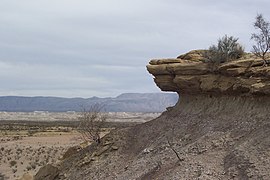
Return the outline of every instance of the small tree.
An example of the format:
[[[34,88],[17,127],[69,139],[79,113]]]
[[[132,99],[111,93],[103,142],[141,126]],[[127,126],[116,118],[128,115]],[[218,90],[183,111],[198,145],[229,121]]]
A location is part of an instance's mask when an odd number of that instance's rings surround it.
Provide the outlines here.
[[[244,52],[244,48],[237,42],[238,40],[238,38],[234,38],[233,36],[229,36],[225,35],[225,36],[218,40],[218,43],[219,44],[210,46],[206,54],[206,58],[210,60],[211,62],[222,63],[230,60],[234,60],[239,58],[243,56]]]
[[[79,123],[78,131],[80,132],[83,138],[87,141],[94,141],[98,143],[98,145],[101,141],[101,139],[100,135],[105,122],[107,118],[107,116],[103,113],[100,111],[104,108],[98,104],[94,104],[96,105],[92,105],[89,109],[85,109],[85,107],[78,118],[79,122]]]
[[[264,65],[267,65],[267,52],[269,51],[270,47],[270,26],[269,22],[264,19],[262,14],[258,14],[256,17],[256,20],[254,24],[255,29],[259,29],[259,33],[253,33],[251,37],[256,43],[256,45],[253,45],[253,54],[260,58],[263,59],[264,63]]]

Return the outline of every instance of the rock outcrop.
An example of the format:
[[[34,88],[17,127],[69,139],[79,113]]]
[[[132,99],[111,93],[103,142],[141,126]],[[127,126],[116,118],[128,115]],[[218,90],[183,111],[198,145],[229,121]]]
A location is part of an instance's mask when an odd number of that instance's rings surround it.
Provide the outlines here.
[[[192,51],[184,55],[182,55],[175,59],[161,59],[151,60],[147,68],[147,69],[154,77],[155,82],[160,89],[164,91],[173,91],[182,94],[216,94],[249,95],[270,95],[270,66],[263,66],[263,60],[260,60],[253,57],[251,58],[246,56],[242,59],[221,64],[205,63],[201,51]]]
[[[117,129],[108,134],[102,139],[102,143],[98,145],[93,144],[81,150],[75,154],[63,160],[57,167],[57,174],[54,178],[60,180],[73,179],[86,179],[127,180],[131,179],[142,180],[155,179],[160,180],[183,179],[222,179],[226,180],[233,179],[259,179],[266,180],[270,179],[270,124],[269,67],[262,67],[263,62],[252,58],[216,65],[205,63],[200,51],[194,51],[173,59],[152,60],[147,67],[149,72],[154,75],[156,84],[164,91],[171,91],[178,92],[180,96],[178,103],[173,107],[169,108],[159,117],[149,122],[122,129]]]
[[[34,179],[37,180],[52,180],[57,179],[59,173],[59,169],[50,164],[48,164],[39,169],[38,173],[34,176]]]

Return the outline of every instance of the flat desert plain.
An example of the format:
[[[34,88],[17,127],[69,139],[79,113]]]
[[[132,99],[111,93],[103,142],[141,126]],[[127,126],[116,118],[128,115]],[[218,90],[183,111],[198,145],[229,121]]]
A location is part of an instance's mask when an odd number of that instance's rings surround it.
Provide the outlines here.
[[[38,111],[40,112],[0,112],[0,180],[5,179],[19,179],[23,174],[27,173],[34,175],[39,169],[41,167],[47,164],[52,164],[56,163],[63,158],[64,153],[71,147],[77,146],[81,148],[85,147],[88,143],[83,139],[81,135],[77,130],[78,124],[79,124],[78,117],[81,113],[71,112],[67,112],[55,113]],[[160,115],[159,113],[138,113],[116,112],[107,113],[107,120],[102,130],[102,135],[106,134],[115,128],[119,128],[131,126],[151,120]]]

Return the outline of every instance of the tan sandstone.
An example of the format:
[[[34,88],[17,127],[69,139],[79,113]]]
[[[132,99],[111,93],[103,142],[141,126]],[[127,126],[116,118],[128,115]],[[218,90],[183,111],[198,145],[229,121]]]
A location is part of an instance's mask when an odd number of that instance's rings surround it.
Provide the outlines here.
[[[159,59],[151,60],[149,65],[147,65],[147,69],[154,77],[155,82],[160,89],[164,91],[172,91],[184,94],[204,93],[211,94],[222,93],[222,94],[245,95],[249,95],[253,94],[260,95],[266,95],[270,94],[270,66],[263,66],[263,61],[247,53],[242,59],[219,64],[216,64],[205,62],[202,50],[193,50],[175,59]]]

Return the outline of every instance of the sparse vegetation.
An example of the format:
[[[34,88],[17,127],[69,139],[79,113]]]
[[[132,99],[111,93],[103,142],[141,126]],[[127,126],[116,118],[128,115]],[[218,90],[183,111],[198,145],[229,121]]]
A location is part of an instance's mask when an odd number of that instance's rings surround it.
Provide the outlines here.
[[[31,162],[33,163],[30,163],[32,169],[36,169],[36,165],[35,162]]]
[[[260,58],[264,61],[264,65],[265,67],[268,63],[267,59],[269,58],[267,55],[268,50],[269,52],[270,46],[270,26],[269,22],[265,20],[262,14],[258,14],[256,17],[256,20],[254,24],[255,29],[259,29],[259,33],[253,33],[251,37],[256,43],[256,45],[253,45],[253,54]]]
[[[10,161],[10,165],[11,167],[16,165],[17,163],[17,162],[13,160],[14,161]]]
[[[103,107],[98,104],[94,104],[96,105],[92,105],[88,110],[84,109],[78,119],[79,121],[79,125],[78,129],[84,139],[89,142],[93,141],[99,144],[101,141],[100,132],[101,134],[102,128],[107,119],[107,115],[101,112],[102,108]]]
[[[12,172],[15,173],[17,172],[17,169],[12,169]]]
[[[37,116],[37,121],[28,121],[24,118],[21,121],[19,117],[22,113],[5,113],[5,117],[16,120],[8,120],[0,121],[0,170],[6,178],[16,179],[24,173],[28,172],[34,174],[43,166],[49,163],[52,164],[56,163],[63,158],[62,157],[67,149],[75,145],[79,145],[83,142],[85,142],[77,131],[78,123],[74,118],[71,120],[62,120],[61,117],[71,119],[66,117],[71,114],[62,113],[61,115],[53,113],[48,113],[48,119],[55,116],[56,121],[40,121]],[[108,132],[113,128],[126,127],[138,124],[138,122],[129,122],[125,116],[124,118],[125,122],[106,122],[106,124],[102,125],[102,135]],[[123,118],[122,115],[118,116],[112,116],[116,119]],[[28,131],[34,132],[34,136],[30,137]],[[23,113],[24,117],[26,116],[28,117],[28,113]],[[134,115],[132,112],[131,116],[133,119]],[[138,119],[145,118],[139,116]],[[66,138],[67,137],[72,137],[72,139]],[[78,117],[79,113],[75,116]]]
[[[208,51],[206,51],[205,56],[208,61],[214,63],[221,63],[226,62],[232,60],[238,59],[243,56],[244,52],[244,50],[243,46],[238,43],[238,38],[232,37],[234,36],[229,36],[225,35],[225,36],[218,40],[218,44],[217,45],[213,45],[209,47]]]
[[[29,165],[26,167],[27,171],[29,171],[33,168]]]
[[[55,144],[40,144],[39,140],[38,140],[41,136],[50,138],[55,136],[62,132],[68,135],[74,135],[77,139],[78,133],[74,131],[76,130],[76,123],[63,122],[60,130],[55,122],[48,122],[44,123],[36,122],[32,121],[27,123],[23,122],[15,121],[1,121],[1,126],[0,130],[6,130],[7,135],[1,133],[0,140],[1,143],[0,148],[0,162],[1,166],[0,171],[4,168],[6,169],[4,175],[12,179],[15,179],[12,177],[17,177],[21,176],[23,172],[28,172],[33,174],[37,172],[40,167],[48,163],[56,163],[56,159],[60,159],[62,155],[68,147],[72,146],[72,144],[62,144],[58,142],[50,142]],[[34,138],[30,137],[27,133],[29,129],[38,129],[36,130]],[[26,139],[30,139],[28,138],[32,139],[29,145]],[[8,124],[12,124],[14,128],[9,128]],[[32,144],[32,141],[36,141],[38,144]],[[64,131],[68,128],[71,130],[68,132]],[[41,128],[36,128],[39,123]],[[47,156],[43,159],[44,154]],[[26,144],[22,143],[26,141]],[[16,143],[12,142],[16,141]]]

